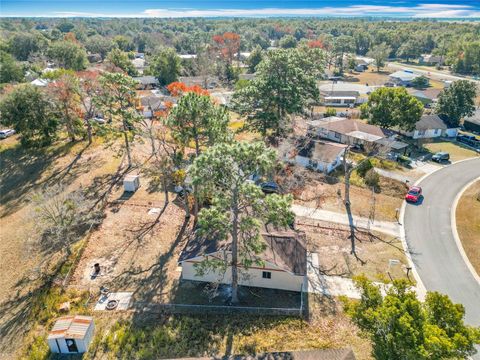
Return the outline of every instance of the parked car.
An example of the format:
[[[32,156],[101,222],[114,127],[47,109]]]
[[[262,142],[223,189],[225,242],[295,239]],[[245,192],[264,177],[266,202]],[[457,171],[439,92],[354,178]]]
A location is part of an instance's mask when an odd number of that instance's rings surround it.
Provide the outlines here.
[[[105,124],[106,122],[106,120],[98,116],[97,116],[92,119],[92,120],[99,124]]]
[[[13,135],[16,133],[15,130],[11,129],[3,129],[5,130],[0,130],[0,139],[4,139]]]
[[[417,186],[411,186],[405,197],[405,199],[407,202],[416,203],[421,199],[422,195],[422,188]]]
[[[438,162],[438,163],[446,161],[449,161],[450,157],[449,153],[445,152],[436,152],[432,157],[432,161]]]
[[[271,181],[267,182],[265,182],[260,184],[260,186],[262,190],[265,194],[279,193],[279,187],[275,182]]]

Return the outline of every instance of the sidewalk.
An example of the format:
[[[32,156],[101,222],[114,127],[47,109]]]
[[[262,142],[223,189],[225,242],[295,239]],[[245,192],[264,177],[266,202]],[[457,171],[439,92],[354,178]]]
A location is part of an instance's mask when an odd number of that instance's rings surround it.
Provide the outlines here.
[[[341,213],[320,209],[311,208],[295,204],[291,207],[296,216],[312,219],[348,225],[349,223],[346,213]],[[356,216],[353,216],[355,226],[359,228],[375,230],[376,231],[399,237],[400,235],[400,226],[396,223],[392,222],[380,221],[375,220],[374,222],[369,224],[369,219]]]

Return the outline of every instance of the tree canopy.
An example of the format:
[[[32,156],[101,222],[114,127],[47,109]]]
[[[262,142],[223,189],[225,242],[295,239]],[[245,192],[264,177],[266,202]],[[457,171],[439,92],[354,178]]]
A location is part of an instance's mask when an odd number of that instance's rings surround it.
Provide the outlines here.
[[[298,114],[308,105],[310,101],[318,99],[319,93],[316,83],[316,77],[323,68],[324,60],[323,52],[318,49],[299,48],[285,50],[281,49],[267,52],[262,61],[257,67],[256,77],[245,87],[235,92],[233,99],[235,109],[242,115],[247,117],[247,126],[258,131],[265,137],[271,129],[277,136],[285,133],[288,127],[288,117],[293,114]]]
[[[198,221],[200,232],[203,236],[216,237],[219,241],[232,239],[231,254],[228,259],[212,260],[207,259],[196,266],[198,274],[213,270],[221,275],[231,266],[232,303],[238,303],[237,289],[238,285],[239,271],[250,268],[253,264],[262,265],[262,260],[258,255],[264,251],[266,245],[260,234],[261,227],[265,224],[278,227],[287,227],[294,221],[294,216],[290,209],[292,197],[274,194],[266,196],[259,186],[247,180],[254,174],[267,174],[272,170],[275,163],[276,155],[275,151],[266,147],[264,143],[233,142],[228,144],[219,144],[209,148],[195,160],[190,170],[194,184],[200,187],[204,192],[212,197],[212,207],[201,209]]]
[[[77,70],[82,70],[86,68],[87,62],[87,58],[85,49],[80,45],[75,42],[71,41],[59,41],[52,44],[48,51],[49,56],[61,66],[67,69]]]
[[[446,117],[446,122],[453,127],[459,126],[460,121],[463,117],[472,115],[475,110],[475,98],[478,90],[476,84],[467,80],[460,80],[454,82],[440,93],[436,108],[437,113]]]
[[[420,120],[423,112],[423,104],[418,100],[407,92],[402,86],[397,88],[379,88],[370,94],[367,103],[361,105],[361,111],[362,117],[367,119],[370,124],[377,125],[386,128],[399,128],[407,131],[411,131],[415,128],[415,124]]]
[[[417,299],[416,294],[405,280],[395,280],[383,298],[379,287],[374,285],[365,278],[357,278],[356,285],[361,292],[361,298],[359,302],[348,302],[347,307],[347,313],[351,316],[354,323],[361,329],[367,332],[373,343],[373,356],[377,359],[403,359],[407,360],[438,359],[465,359],[476,352],[473,344],[480,343],[480,329],[470,327],[464,324],[465,308],[460,304],[455,304],[445,295],[434,292],[428,292],[424,304]]]
[[[51,144],[56,137],[56,132],[59,122],[59,114],[55,111],[55,107],[48,98],[45,93],[38,88],[31,85],[20,85],[7,95],[0,104],[0,109],[2,116],[2,123],[8,126],[12,126],[21,137],[21,143],[26,146],[42,146]]]
[[[177,81],[181,70],[181,60],[173,48],[164,48],[154,57],[151,64],[149,69],[149,73],[154,76],[159,80],[160,85],[165,86],[173,82]]]

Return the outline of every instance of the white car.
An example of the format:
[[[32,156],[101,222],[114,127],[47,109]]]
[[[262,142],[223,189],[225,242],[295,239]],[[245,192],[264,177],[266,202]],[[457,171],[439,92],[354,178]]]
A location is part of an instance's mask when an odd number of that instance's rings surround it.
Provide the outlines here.
[[[16,133],[15,130],[11,129],[3,129],[5,130],[0,130],[0,139],[4,139],[13,135]]]
[[[106,123],[105,119],[102,118],[97,116],[98,117],[94,117],[92,120],[99,124],[104,124]]]

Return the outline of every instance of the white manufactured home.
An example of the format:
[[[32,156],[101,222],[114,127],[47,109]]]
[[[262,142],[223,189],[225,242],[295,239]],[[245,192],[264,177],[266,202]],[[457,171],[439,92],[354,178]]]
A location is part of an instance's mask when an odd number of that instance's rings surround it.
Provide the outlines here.
[[[239,285],[294,291],[301,291],[305,280],[307,268],[307,254],[304,236],[292,230],[276,231],[263,231],[261,235],[266,244],[266,249],[263,253],[258,255],[258,263],[254,264],[246,269],[239,264]],[[199,275],[197,265],[203,261],[216,259],[228,262],[231,258],[231,242],[194,237],[189,242],[180,257],[179,262],[182,268],[182,279],[187,280],[227,284],[231,283],[231,267],[227,267],[226,271],[210,271]]]

